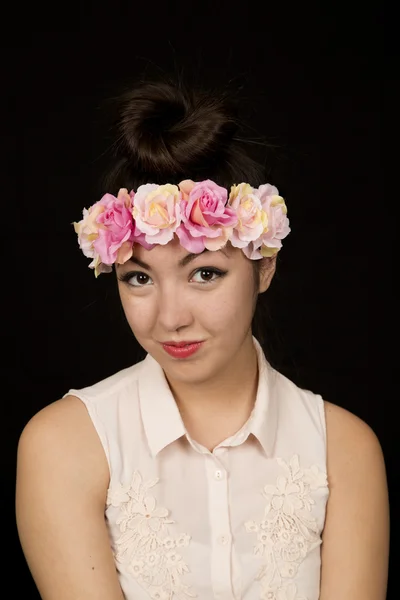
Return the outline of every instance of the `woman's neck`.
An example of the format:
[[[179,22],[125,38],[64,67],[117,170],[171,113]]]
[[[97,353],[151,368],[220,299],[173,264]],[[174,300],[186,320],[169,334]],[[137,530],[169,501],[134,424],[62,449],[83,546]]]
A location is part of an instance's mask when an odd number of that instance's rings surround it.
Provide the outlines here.
[[[258,374],[257,353],[250,335],[249,343],[245,343],[237,354],[224,371],[218,374],[218,378],[194,385],[190,385],[180,382],[168,382],[175,399],[185,426],[190,436],[196,441],[211,450],[226,438],[234,434],[242,427],[249,417],[254,406],[258,384]]]

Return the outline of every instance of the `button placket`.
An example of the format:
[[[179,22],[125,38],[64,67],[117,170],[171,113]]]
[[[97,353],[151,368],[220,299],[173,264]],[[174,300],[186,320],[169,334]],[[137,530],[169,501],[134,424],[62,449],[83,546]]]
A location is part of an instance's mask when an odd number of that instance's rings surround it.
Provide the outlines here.
[[[232,584],[231,561],[231,537],[229,517],[228,492],[228,480],[227,473],[222,466],[216,465],[216,461],[210,457],[211,459],[207,465],[211,534],[212,538],[211,543],[211,571],[213,591],[215,595],[222,600],[232,600],[233,596]]]

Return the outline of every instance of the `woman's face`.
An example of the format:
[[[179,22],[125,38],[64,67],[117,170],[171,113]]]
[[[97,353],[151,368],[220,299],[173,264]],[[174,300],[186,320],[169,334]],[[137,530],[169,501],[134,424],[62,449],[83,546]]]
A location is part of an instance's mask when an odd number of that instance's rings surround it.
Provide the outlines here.
[[[267,290],[275,268],[275,260],[267,259],[267,268],[261,270],[260,285],[255,280],[253,266],[240,249],[234,248],[229,245],[222,250],[194,255],[190,254],[175,240],[164,246],[158,245],[149,251],[136,244],[132,259],[117,269],[119,291],[125,315],[134,335],[139,343],[161,366],[171,380],[194,383],[212,379],[236,361],[238,353],[251,342],[251,324],[258,293]],[[202,342],[196,352],[188,357],[171,356],[163,345],[169,342]]]

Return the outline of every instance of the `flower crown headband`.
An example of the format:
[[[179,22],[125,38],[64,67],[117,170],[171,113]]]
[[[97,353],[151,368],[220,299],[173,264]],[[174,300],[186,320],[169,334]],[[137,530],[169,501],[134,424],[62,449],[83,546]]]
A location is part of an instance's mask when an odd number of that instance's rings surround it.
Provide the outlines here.
[[[150,251],[156,244],[165,245],[177,235],[182,246],[191,253],[200,253],[205,250],[216,251],[224,247],[228,241],[235,247],[240,248],[249,259],[255,260],[275,255],[282,246],[281,240],[289,234],[290,230],[286,206],[276,187],[269,184],[261,185],[256,189],[245,183],[232,186],[229,195],[226,189],[209,180],[198,182],[186,180],[177,185],[167,184],[163,185],[147,184],[139,186],[136,192],[121,188],[117,196],[107,193],[96,203],[88,209],[83,209],[83,220],[73,223],[80,247],[85,256],[93,259],[89,266],[94,270],[96,278],[102,272],[111,272],[113,263],[123,264],[131,258],[134,244],[138,243]]]

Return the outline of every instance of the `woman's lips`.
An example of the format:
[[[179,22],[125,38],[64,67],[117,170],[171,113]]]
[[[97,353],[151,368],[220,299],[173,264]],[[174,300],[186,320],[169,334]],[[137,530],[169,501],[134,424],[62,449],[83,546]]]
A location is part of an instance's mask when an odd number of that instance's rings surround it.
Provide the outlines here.
[[[173,342],[167,342],[162,344],[165,351],[171,356],[175,358],[186,358],[194,354],[199,350],[203,343],[202,341],[197,341],[193,342],[181,342],[177,343]]]

